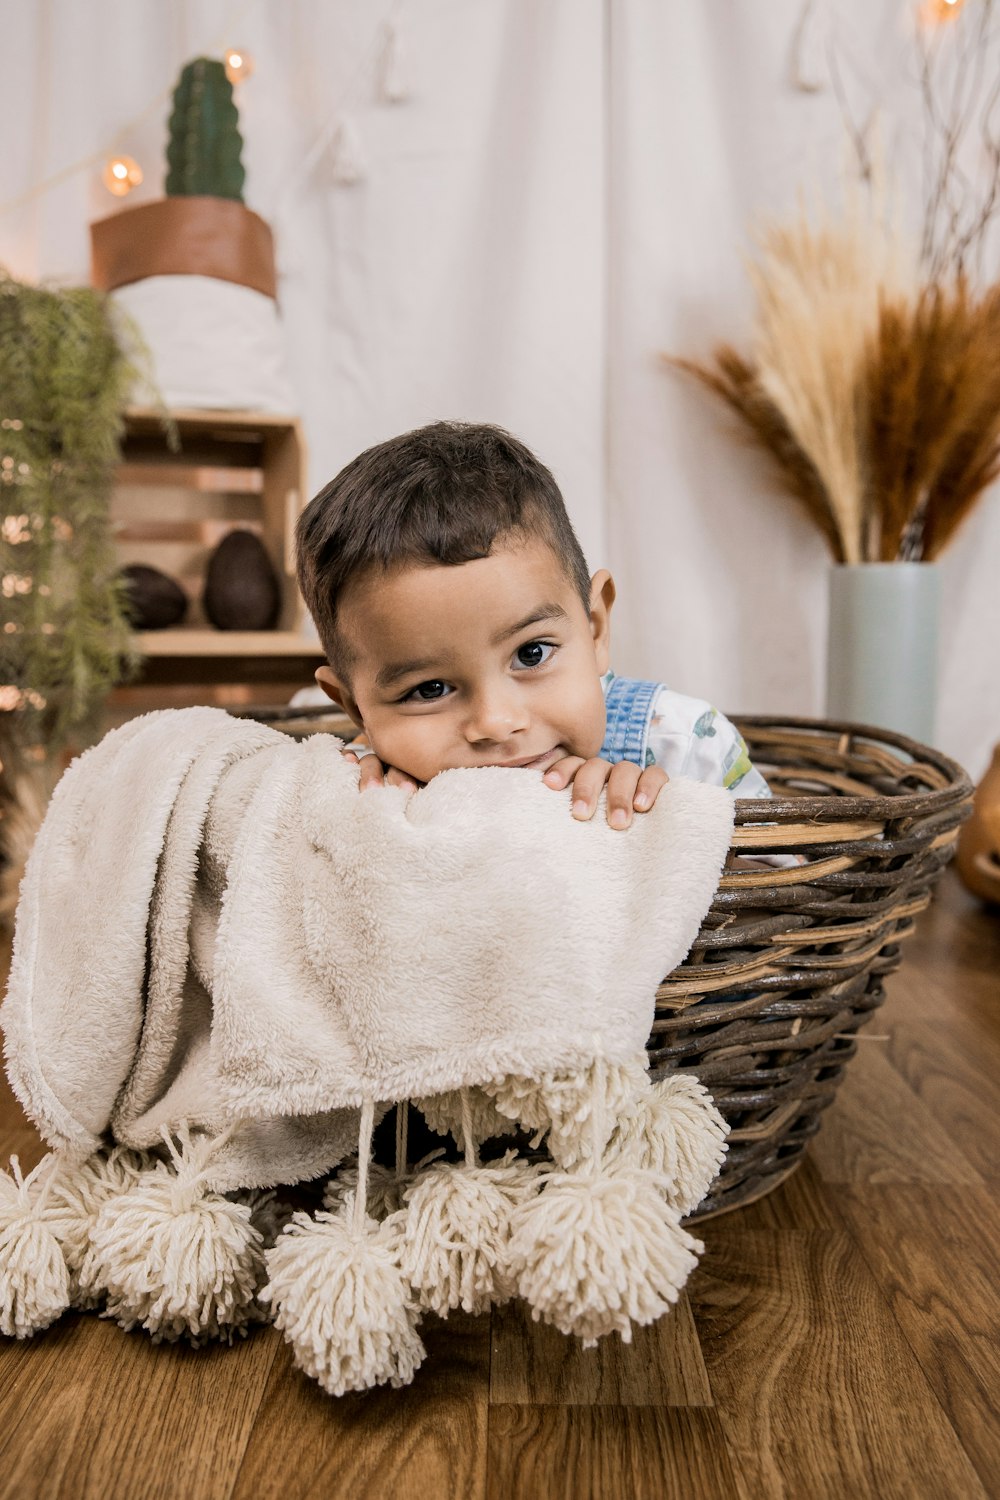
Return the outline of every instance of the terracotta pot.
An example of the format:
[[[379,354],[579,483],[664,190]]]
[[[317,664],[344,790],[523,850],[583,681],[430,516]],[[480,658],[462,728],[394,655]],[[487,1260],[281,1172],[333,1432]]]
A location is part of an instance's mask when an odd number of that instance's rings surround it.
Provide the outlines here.
[[[276,276],[273,241],[269,224],[239,201],[211,196],[172,196],[123,210],[91,225],[92,283],[98,289],[108,291],[151,277],[175,275],[208,276],[248,287],[272,298],[276,298]]]
[[[994,750],[993,758],[975,793],[972,816],[961,828],[957,845],[956,864],[961,880],[972,893],[986,900],[1000,904],[1000,744]]]

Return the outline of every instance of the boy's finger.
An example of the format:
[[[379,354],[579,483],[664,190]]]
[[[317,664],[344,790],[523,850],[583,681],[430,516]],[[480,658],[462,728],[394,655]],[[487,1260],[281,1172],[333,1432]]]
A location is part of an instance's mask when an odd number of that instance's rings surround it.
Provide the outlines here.
[[[609,825],[617,829],[625,829],[632,823],[633,798],[640,776],[640,768],[632,762],[618,762],[612,769],[607,783],[606,814]]]
[[[660,767],[647,767],[641,774],[635,793],[633,804],[634,808],[640,812],[648,811],[654,804],[661,788],[668,783],[669,777]]]
[[[381,761],[377,755],[371,754],[361,757],[360,763],[359,791],[364,791],[373,786],[384,784],[384,769]]]
[[[385,784],[397,786],[409,791],[417,791],[417,784],[413,779],[394,767],[390,767],[385,776]]]
[[[600,793],[604,786],[609,774],[609,766],[606,761],[596,758],[584,762],[573,779],[572,810],[573,816],[581,820],[587,820],[593,817]]]
[[[578,769],[585,764],[583,758],[578,756],[567,756],[554,763],[544,774],[543,779],[544,783],[555,789],[562,789],[572,780]]]

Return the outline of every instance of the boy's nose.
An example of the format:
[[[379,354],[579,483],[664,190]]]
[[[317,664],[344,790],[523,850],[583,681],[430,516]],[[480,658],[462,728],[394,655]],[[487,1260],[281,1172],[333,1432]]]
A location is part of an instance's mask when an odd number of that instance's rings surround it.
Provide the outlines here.
[[[481,695],[472,705],[465,727],[466,736],[470,743],[485,741],[493,743],[502,743],[512,735],[528,727],[529,719],[520,695],[513,691],[496,690],[488,694]]]

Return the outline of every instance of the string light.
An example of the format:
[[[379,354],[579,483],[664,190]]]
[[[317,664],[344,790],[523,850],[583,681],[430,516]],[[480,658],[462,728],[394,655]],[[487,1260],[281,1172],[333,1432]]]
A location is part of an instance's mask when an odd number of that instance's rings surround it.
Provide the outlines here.
[[[920,18],[924,25],[932,27],[955,20],[961,12],[966,0],[926,0],[920,10]]]
[[[390,0],[384,25],[377,30],[372,47],[362,57],[345,91],[345,105],[354,102],[368,70],[382,55],[379,91],[384,102],[397,103],[409,97],[409,84],[401,76],[396,20],[405,0]],[[69,164],[16,197],[0,202],[0,216],[16,210],[67,182],[83,170],[95,168],[104,158],[105,147]],[[123,154],[106,159],[101,176],[105,187],[116,196],[124,197],[143,180],[142,170],[134,160]],[[228,48],[223,53],[224,66],[230,82],[234,84],[250,77],[256,69],[253,57],[242,48]],[[112,141],[130,137],[170,99],[175,85],[171,83],[154,97],[140,114],[133,118],[112,137]],[[341,116],[339,108],[335,117],[321,128],[313,149],[319,154],[328,146]],[[243,13],[249,8],[250,0],[241,5],[235,4],[225,25],[230,32],[240,26]],[[298,165],[289,175],[295,188],[299,187],[309,174]],[[218,56],[220,43],[218,39],[201,49],[202,56]],[[312,152],[307,152],[310,172],[316,164]],[[287,188],[282,197],[282,204],[291,198],[291,192]],[[355,181],[356,175],[336,179]],[[965,0],[948,0],[961,6]],[[947,0],[933,0],[939,5]]]
[[[254,60],[245,50],[232,48],[225,51],[224,59],[226,76],[231,84],[235,85],[249,78],[254,72]]]
[[[123,155],[117,155],[108,159],[102,173],[102,179],[105,187],[115,196],[124,197],[143,182],[143,174],[139,165],[133,158]]]

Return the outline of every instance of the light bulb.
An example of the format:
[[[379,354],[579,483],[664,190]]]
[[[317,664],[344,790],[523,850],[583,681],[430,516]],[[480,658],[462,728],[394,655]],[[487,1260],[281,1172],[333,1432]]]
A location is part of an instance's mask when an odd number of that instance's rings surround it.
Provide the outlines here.
[[[921,21],[925,26],[932,27],[953,21],[960,15],[966,0],[926,0],[920,9],[919,16]]]
[[[254,63],[252,58],[243,48],[230,48],[225,52],[225,72],[230,83],[234,85],[245,80],[251,76],[254,70]]]
[[[125,196],[135,187],[143,182],[143,174],[139,165],[133,158],[123,155],[111,157],[105,164],[102,175],[104,186],[115,196]]]

